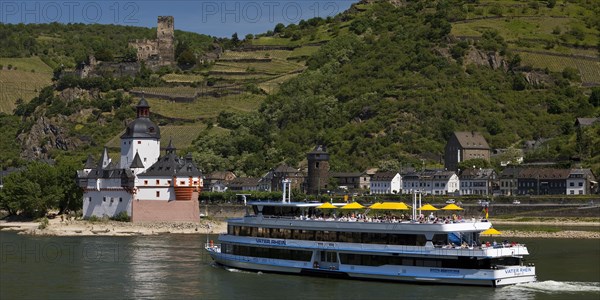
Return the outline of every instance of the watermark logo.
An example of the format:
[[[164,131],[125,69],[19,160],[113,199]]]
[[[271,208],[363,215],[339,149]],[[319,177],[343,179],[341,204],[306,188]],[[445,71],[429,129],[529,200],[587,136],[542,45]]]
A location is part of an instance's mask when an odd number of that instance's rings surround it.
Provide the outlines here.
[[[330,1],[326,2],[322,2],[316,1],[312,2],[306,1],[265,1],[261,2],[249,1],[204,1],[201,3],[200,14],[202,23],[218,21],[222,23],[239,23],[243,22],[248,23],[266,22],[273,23],[279,20],[289,23],[294,23],[303,19],[307,19],[315,17],[324,17],[333,16],[340,12],[340,7],[337,2]]]
[[[88,23],[97,23],[101,22],[130,25],[139,23],[139,18],[140,6],[135,2],[116,2],[94,1],[2,1],[0,4],[0,22],[7,23],[50,23],[54,22],[65,23],[75,23],[79,22]]]
[[[303,19],[318,17],[324,18],[336,15],[351,4],[348,0],[336,1],[320,0],[274,1],[204,1],[200,0],[182,1],[153,1],[149,2],[137,1],[26,1],[0,1],[0,22],[5,23],[107,23],[129,25],[142,24],[147,25],[153,24],[149,21],[159,15],[169,14],[188,22],[232,24],[237,23],[296,23]],[[145,21],[144,16],[150,18]]]

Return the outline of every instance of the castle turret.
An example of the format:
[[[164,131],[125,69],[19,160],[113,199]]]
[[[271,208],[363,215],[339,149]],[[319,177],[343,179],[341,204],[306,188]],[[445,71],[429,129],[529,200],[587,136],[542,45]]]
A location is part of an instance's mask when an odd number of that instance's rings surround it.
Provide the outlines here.
[[[139,155],[140,161],[145,167],[143,171],[149,166],[155,163],[160,155],[160,128],[149,119],[150,111],[150,106],[143,96],[136,107],[137,113],[137,118],[128,125],[125,132],[121,137],[121,157],[120,168],[125,169],[129,169],[134,160],[135,156]]]
[[[329,155],[326,151],[326,146],[319,145],[312,151],[307,154],[308,167],[307,194],[318,194],[322,192],[327,190],[329,177],[328,178],[329,170]]]

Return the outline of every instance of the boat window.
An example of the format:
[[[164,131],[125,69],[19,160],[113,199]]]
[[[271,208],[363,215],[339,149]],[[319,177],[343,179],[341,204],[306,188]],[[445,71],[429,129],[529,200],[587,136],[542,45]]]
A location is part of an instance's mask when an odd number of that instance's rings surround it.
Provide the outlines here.
[[[275,248],[256,247],[236,245],[230,245],[231,249],[231,254],[246,256],[266,258],[282,259],[286,260],[303,261],[310,261],[312,257],[312,251],[283,249]]]

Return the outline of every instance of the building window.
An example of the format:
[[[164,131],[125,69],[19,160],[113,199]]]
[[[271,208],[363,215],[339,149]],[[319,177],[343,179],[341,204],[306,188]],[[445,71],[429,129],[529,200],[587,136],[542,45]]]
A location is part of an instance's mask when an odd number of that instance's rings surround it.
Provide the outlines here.
[[[123,197],[119,198],[119,202],[122,202],[123,199],[121,198]]]
[[[136,142],[139,144],[141,144],[141,141]]]
[[[160,180],[156,180],[156,184],[159,185],[160,184]]]
[[[148,180],[144,180],[144,185],[148,185]]]
[[[579,187],[581,187],[583,186],[583,182],[579,182],[578,186],[579,184]]]
[[[156,191],[156,197],[160,197],[160,191]]]
[[[170,179],[169,181],[168,179],[167,184],[170,185],[171,183]]]
[[[180,181],[180,185],[185,185],[185,181]]]

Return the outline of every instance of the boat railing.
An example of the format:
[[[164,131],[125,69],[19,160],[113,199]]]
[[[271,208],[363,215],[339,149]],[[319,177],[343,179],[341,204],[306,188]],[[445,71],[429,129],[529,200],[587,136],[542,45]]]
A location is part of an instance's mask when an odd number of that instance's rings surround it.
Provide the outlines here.
[[[221,244],[215,244],[211,241],[212,242],[206,243],[204,244],[204,248],[208,251],[210,252],[221,253]]]
[[[277,220],[288,220],[311,221],[321,221],[344,222],[380,223],[414,224],[447,224],[470,223],[487,222],[487,220],[483,218],[463,218],[459,220],[433,221],[429,220],[417,221],[399,218],[394,219],[376,218],[338,217],[319,217],[297,216],[284,216],[266,215],[262,215],[262,219]],[[248,215],[246,217],[254,218],[259,216],[256,215]]]

